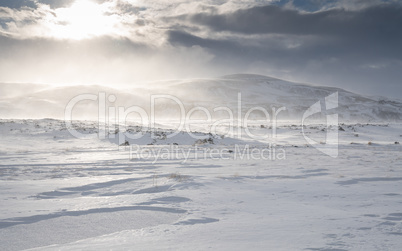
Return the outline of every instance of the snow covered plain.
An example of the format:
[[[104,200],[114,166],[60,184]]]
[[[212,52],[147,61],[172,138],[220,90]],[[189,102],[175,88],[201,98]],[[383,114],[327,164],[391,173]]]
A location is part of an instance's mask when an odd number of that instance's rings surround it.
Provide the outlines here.
[[[280,124],[275,139],[257,140],[199,133],[212,140],[198,141],[183,133],[168,141],[162,136],[170,130],[158,129],[159,138],[152,140],[146,130],[140,131],[144,136],[141,140],[129,142],[131,146],[118,146],[116,139],[75,139],[66,129],[63,121],[50,119],[38,120],[0,120],[0,236],[1,250],[19,250],[23,249],[52,250],[245,250],[401,250],[402,243],[402,146],[394,143],[402,140],[402,124],[342,124],[339,130],[339,155],[334,159],[307,145],[301,133],[301,125]],[[319,141],[324,135],[324,124],[306,127],[306,133]],[[258,152],[271,153],[271,158],[257,158],[252,151],[240,156],[235,146],[248,146]],[[96,122],[76,122],[76,129],[82,133],[94,133],[97,129]],[[168,155],[157,160],[146,154],[159,151]],[[177,157],[178,148],[190,155]],[[265,132],[268,128],[255,127],[255,131]],[[272,149],[266,148],[272,140],[276,143]]]

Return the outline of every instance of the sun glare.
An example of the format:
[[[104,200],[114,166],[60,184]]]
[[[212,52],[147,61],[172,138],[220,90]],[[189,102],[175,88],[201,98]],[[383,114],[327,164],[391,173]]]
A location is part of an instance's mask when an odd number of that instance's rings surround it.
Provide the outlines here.
[[[114,27],[116,23],[116,19],[114,15],[104,15],[108,8],[104,5],[100,5],[88,0],[77,0],[71,7],[58,9],[56,10],[57,24],[53,29],[53,33],[56,38],[67,39],[74,39],[78,40],[87,38],[97,36],[113,33]]]

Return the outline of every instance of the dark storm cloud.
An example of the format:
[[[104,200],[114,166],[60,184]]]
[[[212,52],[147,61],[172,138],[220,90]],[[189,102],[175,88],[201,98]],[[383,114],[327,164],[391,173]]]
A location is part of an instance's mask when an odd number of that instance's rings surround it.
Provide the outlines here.
[[[282,34],[310,35],[342,36],[385,39],[402,39],[402,31],[400,28],[402,24],[402,6],[394,4],[384,4],[356,11],[350,11],[342,9],[335,9],[311,13],[303,13],[297,10],[286,9],[275,6],[254,7],[249,9],[239,10],[229,14],[211,15],[203,13],[190,16],[189,19],[194,23],[206,26],[215,31],[227,31],[248,34],[265,34],[269,33]]]
[[[296,10],[285,9],[275,6],[256,7],[219,15],[198,14],[187,17],[182,16],[177,18],[190,20],[194,24],[205,26],[214,31],[222,31],[226,32],[220,37],[216,34],[210,37],[202,38],[177,30],[169,32],[169,39],[171,43],[186,46],[198,45],[222,53],[222,51],[231,51],[237,56],[241,51],[249,51],[248,56],[255,56],[257,61],[262,57],[291,57],[294,61],[298,59],[310,60],[335,57],[343,58],[355,63],[363,63],[368,60],[389,58],[400,60],[402,56],[402,52],[399,48],[402,43],[402,6],[398,5],[390,5],[386,4],[355,11],[349,11],[342,9],[336,9],[313,13],[302,13]],[[259,38],[261,46],[249,45],[248,41],[255,41]],[[237,34],[236,43],[233,42],[233,37],[227,37],[227,34]]]
[[[0,7],[6,7],[14,9],[18,9],[24,7],[36,8],[37,6],[37,4],[32,0],[0,0]]]
[[[197,14],[186,17],[182,16],[177,18],[189,20],[193,24],[204,26],[211,30],[239,35],[238,42],[254,40],[256,35],[266,36],[263,48],[244,48],[244,50],[257,50],[257,55],[265,51],[282,49],[283,56],[290,52],[294,58],[301,57],[308,59],[319,57],[343,57],[355,62],[360,61],[386,58],[400,60],[402,56],[400,48],[402,41],[402,5],[384,4],[355,11],[350,11],[342,9],[335,9],[312,13],[303,13],[299,11],[286,9],[275,6],[256,7],[219,15],[204,14]],[[216,46],[225,48],[222,40],[218,43],[211,38],[196,41],[195,37],[184,36],[177,32],[170,32],[170,38],[173,42],[185,44],[191,42],[210,48]],[[297,41],[297,46],[287,48],[285,42],[281,48],[277,46],[278,37],[282,37],[282,41]],[[231,47],[231,37],[226,40]],[[273,40],[272,36],[277,36]]]
[[[221,41],[213,39],[207,39],[196,36],[182,31],[173,30],[168,32],[168,39],[171,44],[177,46],[177,45],[189,47],[194,46],[198,46],[196,45],[206,48],[213,49],[218,51],[227,50],[231,50],[232,47],[238,48],[237,44],[236,43],[225,40]]]
[[[231,39],[224,39],[202,38],[183,31],[178,31],[174,30],[168,32],[168,41],[174,46],[182,46],[186,47],[199,46],[208,50],[217,57],[213,60],[217,61],[221,61],[226,64],[230,61],[235,64],[246,65],[254,61],[259,61],[274,60],[280,65],[280,61],[284,62],[292,60],[293,63],[298,64],[305,60],[313,59],[318,55],[310,53],[313,50],[319,54],[325,54],[325,55],[333,53],[335,51],[328,52],[327,48],[320,45],[317,41],[306,44],[301,48],[289,50],[284,44],[281,38],[262,38],[260,43],[249,45],[243,43],[248,40],[243,38]]]

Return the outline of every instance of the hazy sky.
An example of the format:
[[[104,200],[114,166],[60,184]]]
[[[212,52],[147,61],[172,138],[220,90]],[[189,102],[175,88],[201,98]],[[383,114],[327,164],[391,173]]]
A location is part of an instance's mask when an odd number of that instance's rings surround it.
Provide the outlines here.
[[[340,87],[364,94],[402,98],[402,1],[360,0],[296,0],[292,1],[266,0],[217,0],[195,1],[172,0],[0,0],[0,82],[71,83],[109,84],[122,83],[134,84],[145,81],[178,78],[212,77],[235,73],[256,73],[301,82]]]

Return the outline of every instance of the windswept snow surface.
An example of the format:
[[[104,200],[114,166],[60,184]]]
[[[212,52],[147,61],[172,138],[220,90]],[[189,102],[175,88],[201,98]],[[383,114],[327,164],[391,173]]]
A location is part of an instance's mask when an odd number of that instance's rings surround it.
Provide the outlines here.
[[[257,140],[245,137],[227,136],[198,131],[197,136],[204,136],[204,140],[194,139],[184,132],[170,139],[165,136],[171,132],[168,125],[155,130],[157,137],[152,138],[150,129],[131,127],[143,136],[119,147],[118,132],[114,137],[77,139],[71,136],[63,121],[50,119],[37,120],[0,120],[0,236],[1,250],[207,250],[400,250],[402,246],[402,146],[394,143],[402,140],[402,126],[398,124],[342,124],[339,130],[339,151],[337,159],[330,157],[308,145],[302,134],[301,126],[296,124],[279,124],[276,138]],[[81,121],[74,123],[74,129],[85,135],[98,132],[97,122]],[[312,125],[305,128],[305,133],[319,142],[324,138],[326,125]],[[256,126],[255,131],[262,133],[271,129]]]

